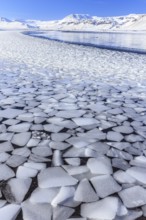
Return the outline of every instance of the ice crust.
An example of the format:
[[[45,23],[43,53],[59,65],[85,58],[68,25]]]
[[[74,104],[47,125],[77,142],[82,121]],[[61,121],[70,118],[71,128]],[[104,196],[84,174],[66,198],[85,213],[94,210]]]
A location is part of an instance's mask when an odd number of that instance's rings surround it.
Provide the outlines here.
[[[16,220],[20,210],[24,220],[52,220],[79,220],[128,220],[134,220],[142,216],[146,216],[146,194],[145,190],[146,182],[146,107],[145,94],[146,88],[145,77],[145,55],[133,54],[74,45],[30,37],[22,34],[18,31],[10,32],[1,30],[0,35],[0,142],[0,219],[7,220]]]

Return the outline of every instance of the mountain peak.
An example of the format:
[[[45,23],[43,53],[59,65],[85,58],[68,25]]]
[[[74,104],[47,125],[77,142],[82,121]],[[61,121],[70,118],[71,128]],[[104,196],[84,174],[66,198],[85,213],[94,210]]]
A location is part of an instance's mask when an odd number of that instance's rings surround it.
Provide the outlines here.
[[[71,14],[67,16],[61,21],[64,21],[69,22],[70,21],[71,22],[85,20],[89,20],[93,18],[88,14]]]
[[[0,21],[6,22],[10,22],[12,21],[4,17],[0,17]]]

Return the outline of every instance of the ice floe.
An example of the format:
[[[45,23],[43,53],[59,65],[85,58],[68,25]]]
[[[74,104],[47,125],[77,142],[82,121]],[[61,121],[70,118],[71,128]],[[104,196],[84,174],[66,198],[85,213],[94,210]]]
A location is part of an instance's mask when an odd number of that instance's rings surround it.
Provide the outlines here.
[[[146,184],[146,176],[145,175],[146,169],[141,167],[132,167],[130,168],[126,171],[127,173],[138,181],[143,184]]]
[[[10,204],[9,204],[1,208],[0,209],[0,218],[2,219],[9,220],[16,219],[16,218],[20,211],[21,207],[20,205]]]
[[[23,166],[19,166],[16,173],[16,177],[18,178],[27,179],[25,178],[35,177],[37,175],[38,171],[35,169],[31,169],[33,168]]]
[[[115,193],[120,191],[122,189],[121,187],[115,180],[112,176],[108,175],[101,175],[94,177],[90,179],[97,193],[97,194],[100,198],[104,198]]]
[[[141,206],[146,204],[146,191],[143,187],[139,186],[135,186],[122,190],[123,191],[119,192],[119,195],[122,200],[124,204],[127,208],[133,208]]]
[[[126,53],[68,44],[29,37],[18,32],[0,32],[0,123],[0,220],[17,220],[23,218],[23,220],[88,220],[135,220],[146,215],[146,113],[145,109],[146,105],[145,96],[146,87],[145,78],[145,55]]]
[[[64,186],[72,185],[76,185],[76,184],[78,181],[74,178],[71,176],[60,167],[51,167],[53,168],[48,168],[46,169],[41,171],[38,176],[38,184],[40,188],[46,188]]]
[[[115,197],[107,197],[107,198],[100,200],[96,202],[90,203],[86,203],[82,205],[81,206],[81,216],[91,219],[98,219],[109,220],[113,220],[115,217],[117,213],[118,207],[118,199]]]
[[[32,193],[30,197],[30,201],[33,203],[51,203],[55,197],[56,197],[59,192],[59,189],[61,188],[54,187],[52,188],[44,189],[40,188],[36,188]]]
[[[30,132],[25,132],[23,133],[15,134],[12,139],[12,144],[13,144],[17,145],[21,147],[25,146],[28,142],[30,140],[31,134]]]
[[[90,158],[87,163],[88,168],[90,169],[91,173],[95,174],[100,175],[112,174],[113,172],[111,162],[109,158],[102,156],[101,157],[95,158]]]
[[[94,190],[90,183],[87,179],[82,179],[84,180],[81,180],[75,192],[74,200],[76,201],[83,202],[87,203],[97,201],[99,198],[97,194]]]
[[[15,175],[14,171],[5,164],[0,164],[0,181],[3,180],[7,180],[15,176]]]
[[[32,181],[29,177],[29,179],[25,179],[13,178],[14,179],[10,179],[7,184],[3,189],[3,193],[7,201],[7,202],[12,203],[20,204],[23,200],[29,189]]]
[[[29,219],[42,220],[40,219],[45,220],[51,220],[52,216],[52,209],[50,204],[49,203],[47,204],[44,203],[40,204],[32,203],[28,200],[24,202],[23,202],[21,206],[22,206],[23,219],[25,220]]]

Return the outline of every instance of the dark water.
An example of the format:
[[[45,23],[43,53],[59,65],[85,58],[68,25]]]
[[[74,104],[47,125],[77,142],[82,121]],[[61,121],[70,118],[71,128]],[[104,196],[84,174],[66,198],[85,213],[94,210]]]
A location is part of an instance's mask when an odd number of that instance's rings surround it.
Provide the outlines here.
[[[142,53],[146,53],[146,33],[135,33],[137,32],[129,33],[114,33],[108,32],[110,33],[100,32],[96,33],[90,32],[72,32],[52,31],[45,31],[43,32],[28,32],[27,34],[31,35],[32,36],[45,38],[65,42],[78,44],[91,46],[116,50],[128,51]]]

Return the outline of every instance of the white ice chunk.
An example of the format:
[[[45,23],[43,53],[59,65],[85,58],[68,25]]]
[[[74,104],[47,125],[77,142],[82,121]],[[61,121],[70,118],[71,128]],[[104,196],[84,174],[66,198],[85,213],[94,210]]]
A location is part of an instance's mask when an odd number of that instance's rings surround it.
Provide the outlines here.
[[[74,198],[75,201],[83,202],[87,203],[89,202],[93,202],[98,200],[98,196],[96,192],[95,192],[93,188],[87,179],[82,179],[84,180],[81,180],[76,190]]]
[[[59,192],[53,200],[51,204],[54,206],[56,206],[60,204],[63,204],[63,202],[74,196],[75,190],[75,188],[70,186],[66,186],[68,187],[61,187],[60,191]]]
[[[10,156],[10,154],[3,152],[5,153],[0,153],[0,163],[2,163],[6,161]]]
[[[109,109],[110,108],[105,105],[98,103],[97,104],[93,104],[89,106],[90,109],[98,113],[100,113]]]
[[[32,153],[36,154],[37,155],[44,157],[47,157],[52,155],[52,151],[50,147],[49,146],[47,147],[43,146],[45,147],[38,147],[40,146],[32,148]]]
[[[146,204],[146,191],[143,187],[139,186],[135,186],[122,190],[123,191],[119,192],[119,195],[122,200],[124,204],[127,208],[133,208],[141,206]]]
[[[21,207],[18,205],[12,204],[10,204],[5,206],[1,208],[0,209],[0,219],[5,220],[11,220],[16,219],[16,218],[20,211]]]
[[[102,130],[105,129],[106,129],[116,126],[116,123],[110,121],[102,120],[101,119],[101,123],[100,126]]]
[[[8,202],[6,200],[0,200],[0,208],[1,208]]]
[[[113,109],[107,111],[107,112],[113,115],[118,115],[124,112],[119,108],[115,108]]]
[[[14,202],[17,203],[21,203],[23,200],[30,187],[32,181],[29,177],[29,179],[22,179],[14,178],[10,180],[9,180],[8,184],[10,188],[10,191],[14,198]],[[11,203],[11,198],[10,196],[9,202]]]
[[[30,168],[22,166],[19,166],[16,173],[17,178],[21,178],[24,179],[32,177],[35,177],[37,175],[38,171],[35,169]]]
[[[81,161],[80,158],[65,158],[65,161],[70,165],[75,166],[79,166]]]
[[[77,105],[70,103],[60,103],[58,107],[56,108],[60,110],[66,110],[64,111],[69,110],[74,110],[78,109]]]
[[[120,185],[116,182],[112,176],[108,175],[100,175],[95,177],[94,177],[90,179],[90,180],[94,187],[97,193],[100,198],[104,198],[115,193],[120,191],[122,189]]]
[[[30,147],[35,147],[39,144],[40,140],[39,139],[31,138],[28,142],[26,146],[29,148],[29,147],[32,148]]]
[[[69,118],[80,117],[87,112],[83,110],[69,110],[67,111],[59,111],[56,115],[56,117],[60,117],[68,119]]]
[[[24,167],[31,168],[37,170],[41,170],[46,168],[46,164],[44,163],[40,163],[30,162],[26,162],[25,164],[24,162]]]
[[[113,220],[115,217],[116,216],[119,204],[118,203],[118,199],[117,197],[113,197],[111,196],[96,202],[83,204],[81,206],[81,216],[91,219],[109,220]]]
[[[8,165],[11,167],[17,167],[22,164],[27,160],[27,158],[19,155],[13,155],[9,157],[6,163]]]
[[[130,145],[132,144],[125,142],[108,142],[107,144],[113,147],[119,149],[117,150],[121,150],[125,149],[132,146]]]
[[[43,157],[35,154],[31,154],[29,158],[29,161],[39,163],[39,162],[44,163],[42,162],[47,162],[52,161],[46,157]]]
[[[77,175],[87,173],[89,172],[89,168],[85,165],[79,166],[63,165],[62,167],[70,174],[68,175]]]
[[[16,118],[19,120],[28,122],[32,122],[33,120],[33,114],[31,113],[25,113],[20,115]]]
[[[126,134],[125,139],[127,142],[133,142],[131,143],[137,142],[145,140],[144,139],[142,136],[134,134],[129,134],[131,135],[127,135]]]
[[[5,125],[3,124],[1,124],[0,127],[0,133],[5,133],[7,129]]]
[[[53,220],[65,220],[71,216],[74,212],[74,209],[68,207],[62,206],[58,206],[54,208],[53,211]]]
[[[63,129],[64,127],[56,125],[50,124],[46,124],[48,125],[44,125],[44,130],[48,132],[52,132],[57,133]]]
[[[94,129],[93,129],[85,133],[82,133],[76,134],[81,137],[86,137],[87,138],[88,136],[88,139],[93,139],[94,138],[100,140],[105,140],[106,138],[106,134],[98,129],[96,128]]]
[[[44,204],[46,203],[42,204],[41,203],[39,204],[34,204],[32,203],[28,200],[22,203],[23,220],[51,220],[52,218],[52,209],[50,204]]]
[[[14,135],[11,142],[13,142],[11,143],[17,145],[21,147],[25,146],[28,142],[31,136],[31,133],[29,132],[25,132],[23,133],[19,133]]]
[[[77,148],[80,148],[85,147],[91,143],[93,143],[97,140],[93,139],[89,139],[84,137],[72,137],[68,139],[65,141]]]
[[[77,126],[73,121],[69,120],[64,120],[62,121],[57,123],[58,125],[63,127],[64,128],[73,129],[77,127]]]
[[[3,152],[8,152],[13,150],[14,149],[11,143],[9,142],[2,142],[4,143],[0,143],[0,153]]]
[[[14,118],[20,114],[25,113],[23,112],[25,111],[16,109],[10,108],[8,108],[4,110],[0,110],[0,117],[9,119],[13,119]]]
[[[119,205],[117,213],[117,216],[122,216],[120,217],[127,215],[128,214],[128,210],[124,205],[120,199],[119,201]]]
[[[66,133],[53,133],[51,134],[51,138],[53,141],[60,142],[61,142],[65,140],[71,136],[70,134]]]
[[[46,118],[44,117],[34,117],[34,123],[37,124],[42,124],[45,120],[46,122]]]
[[[24,148],[20,148],[13,150],[12,154],[19,155],[19,156],[28,157],[30,154],[31,153],[29,149],[25,147]]]
[[[146,184],[146,174],[145,176],[146,172],[146,168],[138,167],[133,167],[129,168],[126,172],[131,176],[138,181],[143,184]]]
[[[119,168],[123,170],[127,170],[129,167],[130,169],[130,167],[129,163],[125,160],[120,158],[113,158],[112,161],[112,166],[116,168]]]
[[[15,176],[15,174],[13,170],[6,165],[4,164],[0,164],[0,181],[3,180],[7,180]]]
[[[117,126],[119,127],[115,127],[111,129],[117,132],[125,134],[129,134],[133,133],[133,128],[129,126]]]
[[[41,124],[33,124],[30,128],[31,131],[42,131],[43,129],[43,125]]]
[[[20,123],[20,124],[9,126],[8,131],[11,132],[17,133],[26,132],[28,131],[31,125],[30,123]]]
[[[55,187],[55,188],[42,189],[38,187],[38,188],[35,189],[32,193],[30,197],[30,201],[33,203],[51,203],[54,198],[55,198],[59,191],[59,188]]]
[[[88,159],[87,165],[91,172],[91,173],[100,175],[107,174],[112,174],[113,172],[110,159],[106,157],[102,156],[100,158],[100,156],[97,158],[92,158]]]
[[[13,133],[3,133],[1,134],[0,135],[0,141],[11,141],[12,137],[13,137]]]
[[[143,212],[139,209],[135,210],[131,210],[129,209],[127,214],[124,216],[118,217],[114,220],[121,220],[122,217],[122,220],[131,220],[142,219],[138,217],[142,217],[143,216]]]
[[[108,151],[107,156],[112,157],[119,158],[127,160],[132,160],[133,159],[132,155],[124,151],[119,150],[114,148],[112,148]]]
[[[53,149],[60,150],[64,150],[70,147],[70,144],[63,142],[59,142],[51,141],[49,144],[49,146]]]
[[[62,155],[61,151],[57,150],[54,150],[53,154],[52,161],[53,166],[59,166],[63,165]]]
[[[109,131],[107,134],[107,139],[111,141],[114,141],[119,142],[125,137],[123,135],[118,132]]]
[[[55,116],[55,117],[48,118],[47,121],[48,122],[53,124],[57,124],[65,119],[58,117]],[[58,114],[58,113],[57,112],[57,114]]]
[[[121,170],[117,170],[119,171],[115,172],[113,176],[114,176],[115,180],[119,182],[121,184],[126,184],[124,183],[133,184],[137,181],[133,178],[133,177],[126,172]]]
[[[20,122],[19,120],[13,119],[8,119],[7,121],[6,119],[3,123],[7,125],[14,125]]]
[[[95,118],[73,118],[72,120],[79,126],[83,126],[98,125],[99,124],[99,120],[98,122]]]
[[[139,157],[135,157],[132,161],[131,159],[130,164],[136,166],[146,168],[146,157],[144,156],[137,156]]]
[[[48,168],[44,170],[41,171],[38,176],[38,184],[40,188],[46,188],[63,186],[74,185],[78,182],[76,179],[71,176],[60,167],[51,167],[53,168]]]
[[[109,148],[109,146],[105,143],[100,142],[96,142],[94,143],[93,143],[89,145],[88,144],[88,148],[89,148],[95,151],[100,155],[100,154],[103,155],[101,154],[106,154],[108,152]]]
[[[77,148],[73,147],[69,149],[63,154],[63,157],[68,157],[72,158],[73,157],[77,158],[82,157],[86,157],[85,152],[85,148]]]

